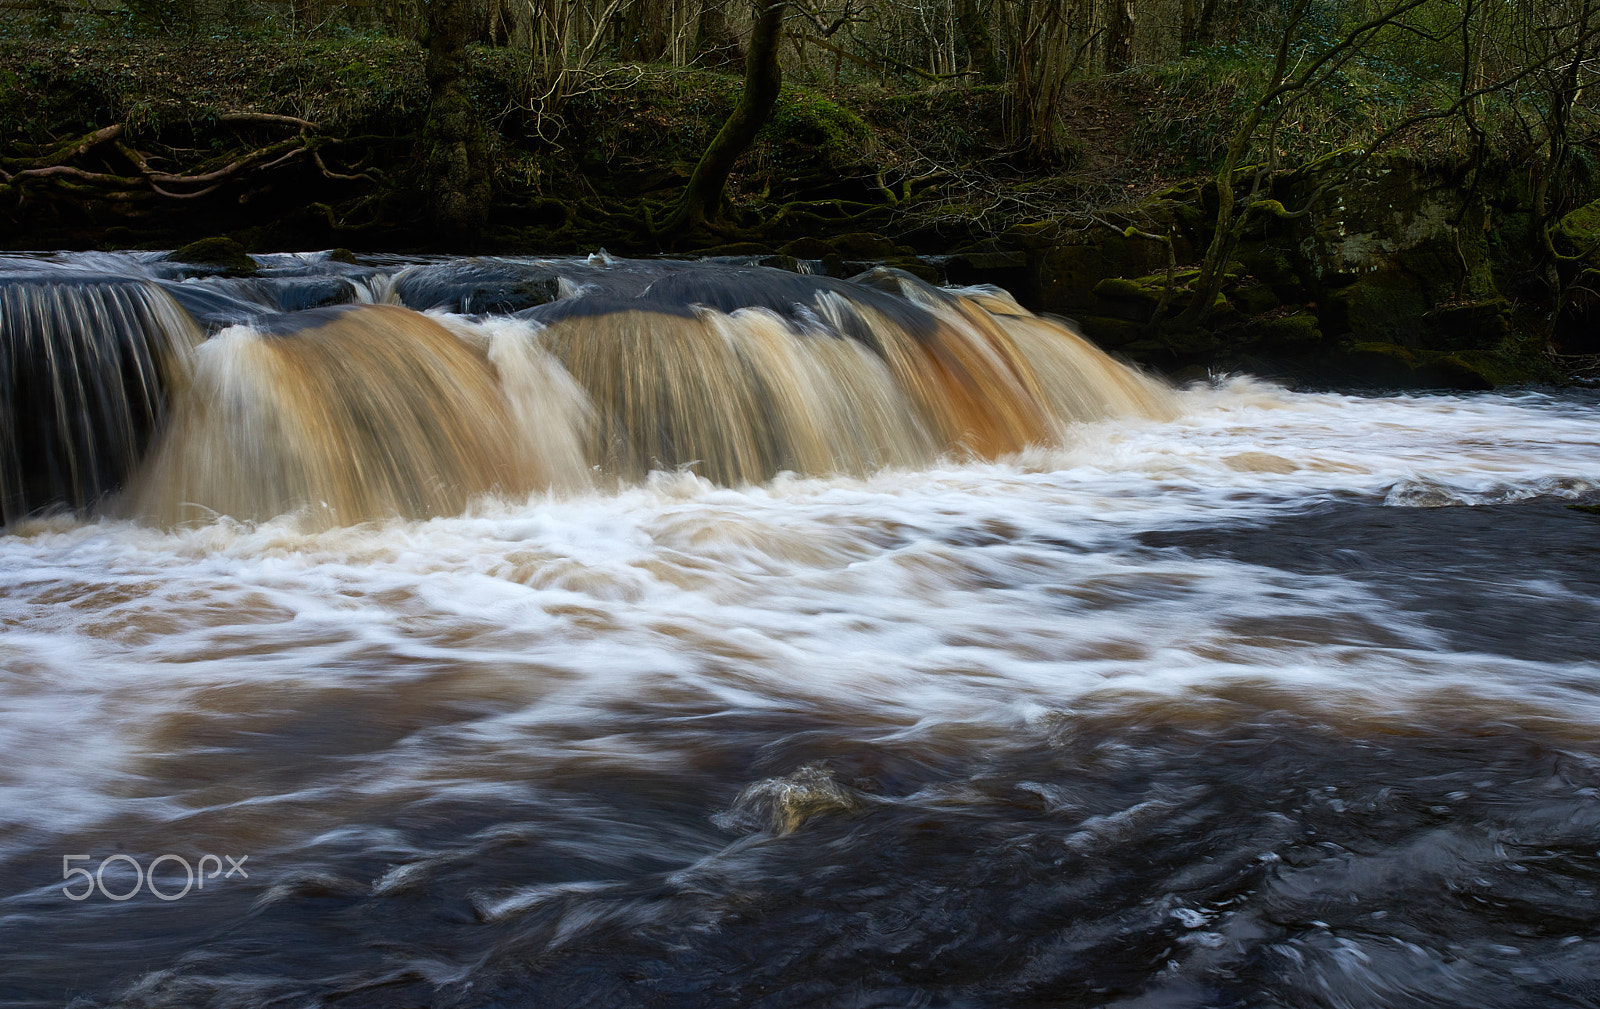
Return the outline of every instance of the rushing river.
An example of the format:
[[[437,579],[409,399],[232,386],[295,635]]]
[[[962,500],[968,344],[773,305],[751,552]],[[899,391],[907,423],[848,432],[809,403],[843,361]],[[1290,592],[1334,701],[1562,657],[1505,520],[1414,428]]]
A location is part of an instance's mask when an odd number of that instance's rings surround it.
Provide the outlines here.
[[[695,465],[623,479],[548,480],[429,517],[340,521],[324,500],[282,517],[69,515],[14,520],[0,551],[0,1006],[659,1007],[1111,1006],[1146,1009],[1600,1006],[1600,516],[1581,507],[1600,499],[1600,397],[1582,392],[1370,397],[1302,393],[1235,378],[1158,397],[1158,407],[1062,424],[1043,445],[831,466],[836,473],[709,481]],[[505,324],[437,316],[445,330],[490,347]],[[153,467],[191,451],[161,444]],[[191,387],[205,388],[207,341]]]

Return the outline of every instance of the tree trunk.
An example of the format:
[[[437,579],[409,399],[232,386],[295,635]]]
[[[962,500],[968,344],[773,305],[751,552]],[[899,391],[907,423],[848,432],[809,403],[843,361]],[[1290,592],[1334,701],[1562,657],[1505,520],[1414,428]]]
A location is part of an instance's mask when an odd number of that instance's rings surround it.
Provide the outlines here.
[[[1110,0],[1110,22],[1107,40],[1107,69],[1113,73],[1125,70],[1132,64],[1132,51],[1135,22],[1133,7],[1133,0]]]
[[[978,0],[956,0],[955,11],[960,30],[966,42],[970,65],[980,82],[984,84],[995,84],[1003,81],[1003,74],[995,52],[986,14]]]
[[[443,239],[455,243],[471,240],[486,220],[490,201],[490,165],[487,132],[465,85],[465,46],[475,35],[473,0],[428,0],[426,7],[427,78],[433,95],[423,132],[425,189],[429,221]]]
[[[726,182],[734,164],[749,147],[757,133],[770,117],[781,88],[781,65],[777,56],[787,0],[760,0],[761,8],[752,32],[746,56],[744,87],[739,102],[701,157],[685,190],[659,231],[668,234],[703,228],[719,220]]]

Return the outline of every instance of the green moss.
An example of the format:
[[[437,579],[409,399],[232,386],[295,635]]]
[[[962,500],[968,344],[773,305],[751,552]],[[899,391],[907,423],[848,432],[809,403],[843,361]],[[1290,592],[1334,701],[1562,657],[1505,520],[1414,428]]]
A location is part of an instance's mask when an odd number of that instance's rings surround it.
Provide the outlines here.
[[[1233,292],[1232,300],[1241,311],[1249,315],[1255,315],[1272,310],[1280,305],[1280,301],[1270,285],[1264,284],[1257,284],[1241,288]]]
[[[872,134],[865,122],[854,113],[817,94],[786,84],[782,89],[770,119],[758,134],[756,143],[776,148],[779,156],[819,158],[826,169],[838,172],[867,162]]]
[[[1094,294],[1101,298],[1111,301],[1146,303],[1152,305],[1160,298],[1161,290],[1149,285],[1142,279],[1111,277],[1100,280],[1092,288]]]
[[[230,238],[219,236],[195,241],[170,253],[168,258],[175,262],[201,266],[220,267],[224,275],[235,276],[248,275],[257,272],[258,266],[248,255],[240,243]]]
[[[1583,257],[1592,266],[1600,265],[1600,201],[1595,201],[1569,213],[1558,222],[1552,232],[1552,237],[1557,239],[1567,253]]]
[[[1316,315],[1308,312],[1301,312],[1276,318],[1254,321],[1252,325],[1263,350],[1301,351],[1323,340]]]
[[[894,242],[882,235],[868,232],[855,232],[836,236],[830,240],[833,250],[844,257],[865,260],[881,259],[896,256],[902,252]]]
[[[1430,385],[1462,390],[1486,390],[1494,388],[1495,383],[1486,376],[1474,365],[1458,355],[1442,355],[1428,362],[1424,367],[1419,369],[1419,375]]]

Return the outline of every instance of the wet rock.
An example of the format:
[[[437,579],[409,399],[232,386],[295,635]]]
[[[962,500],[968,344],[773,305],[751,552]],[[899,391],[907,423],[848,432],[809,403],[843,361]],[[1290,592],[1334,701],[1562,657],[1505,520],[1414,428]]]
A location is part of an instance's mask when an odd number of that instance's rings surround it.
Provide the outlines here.
[[[967,285],[990,284],[1003,288],[1023,301],[1036,301],[1036,282],[1031,272],[1028,254],[1020,249],[1004,249],[989,251],[970,251],[942,258],[942,266],[947,282],[954,285]]]
[[[1510,319],[1512,306],[1505,298],[1496,297],[1481,300],[1449,303],[1433,308],[1425,317],[1429,332],[1441,347],[1461,349],[1466,348],[1488,349],[1498,345],[1511,335]]]
[[[439,310],[464,314],[510,314],[552,301],[559,297],[559,271],[552,267],[481,260],[465,260],[459,262],[407,271],[399,277],[395,289],[402,303],[420,311]]]
[[[1482,366],[1460,355],[1414,350],[1390,343],[1370,342],[1354,345],[1346,355],[1345,362],[1351,378],[1380,387],[1405,388],[1441,388],[1468,391],[1493,389],[1497,383],[1488,376]]]
[[[1096,285],[1111,278],[1136,278],[1152,274],[1164,268],[1167,262],[1167,250],[1162,243],[1138,237],[1129,238],[1106,229],[1075,234],[1050,248],[1039,260],[1037,287],[1040,301],[1046,310],[1070,313],[1103,308],[1106,302],[1096,294]]]
[[[880,260],[907,254],[914,254],[914,250],[898,246],[894,242],[882,235],[871,233],[848,233],[834,237],[831,241],[832,250],[845,258],[865,260]]]
[[[830,255],[834,255],[836,251],[831,243],[819,238],[811,236],[806,236],[787,243],[778,249],[779,254],[803,260],[818,260]]]
[[[767,245],[753,242],[739,242],[698,250],[698,255],[708,258],[737,257],[760,257],[769,255],[773,252]]]
[[[946,275],[939,267],[920,257],[910,256],[898,256],[883,260],[881,265],[906,272],[932,284],[939,285],[946,283]]]

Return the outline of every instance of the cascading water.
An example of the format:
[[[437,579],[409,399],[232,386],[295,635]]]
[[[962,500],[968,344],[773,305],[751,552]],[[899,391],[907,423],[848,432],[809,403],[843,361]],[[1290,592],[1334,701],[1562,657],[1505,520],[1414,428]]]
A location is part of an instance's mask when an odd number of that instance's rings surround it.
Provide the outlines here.
[[[484,292],[484,268],[409,268],[388,287],[425,305],[512,307],[550,299],[487,323],[457,316],[449,324],[396,305],[361,304],[351,279],[308,276],[167,287],[210,323],[239,320],[197,347],[170,296],[152,281],[68,277],[58,285],[11,284],[18,305],[14,359],[30,361],[50,392],[62,431],[84,417],[106,444],[81,431],[41,447],[20,429],[11,448],[55,480],[17,495],[11,518],[51,502],[89,505],[126,477],[171,399],[174,419],[131,492],[130,513],[162,524],[227,515],[256,521],[299,509],[325,525],[458,514],[476,497],[585,488],[595,474],[634,483],[651,471],[687,468],[722,484],[762,482],[785,470],[805,475],[864,474],[886,466],[925,466],[949,452],[991,458],[1057,439],[1065,424],[1112,415],[1157,414],[1171,409],[1167,390],[1107,358],[1059,324],[1038,319],[999,293],[957,294],[887,271],[853,284],[765,269],[611,262],[609,269],[585,263],[526,264],[512,283]],[[194,370],[193,382],[161,377]]]
[[[0,524],[12,522],[36,510],[56,504],[85,510],[125,483],[164,416],[166,391],[184,385],[189,353],[200,338],[194,323],[162,290],[136,279],[90,274],[0,273]]]
[[[990,290],[944,291],[890,273],[837,282],[726,263],[265,258],[255,279],[196,276],[151,254],[0,257],[6,323],[7,527],[0,554],[0,1006],[1016,1006],[1349,1009],[1600,1005],[1600,552],[1600,396],[1581,390],[1369,397],[1295,393],[1243,379],[1171,392]]]

